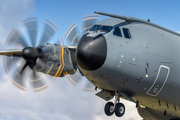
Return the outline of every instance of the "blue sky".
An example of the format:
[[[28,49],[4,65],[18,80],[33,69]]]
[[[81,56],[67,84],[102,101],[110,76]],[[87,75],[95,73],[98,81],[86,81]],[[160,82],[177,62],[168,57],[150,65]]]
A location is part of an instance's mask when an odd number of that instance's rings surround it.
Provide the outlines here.
[[[96,11],[111,13],[115,14],[135,17],[140,18],[145,20],[150,19],[154,23],[170,29],[176,31],[180,31],[180,0],[136,0],[93,0],[77,0],[79,1],[71,0],[22,0],[24,1],[16,0],[0,0],[0,51],[8,48],[3,44],[12,28],[16,27],[17,28],[22,29],[22,23],[21,21],[29,17],[37,16],[39,24],[40,30],[42,30],[44,21],[46,18],[50,20],[55,23],[58,27],[57,33],[55,35],[52,40],[56,40],[65,34],[66,30],[69,28],[72,23],[76,21],[80,25],[83,18],[86,15],[92,14]],[[87,93],[82,90],[87,81],[83,80],[82,79],[81,83],[74,87],[64,78],[60,78],[57,80],[52,80],[52,78],[46,75],[41,75],[45,77],[50,86],[47,90],[39,93],[34,93],[29,86],[26,93],[22,92],[13,86],[11,80],[11,76],[6,74],[3,69],[3,64],[0,64],[0,68],[2,68],[0,74],[0,120],[69,120],[110,120],[108,119],[115,120],[120,119],[115,116],[107,117],[104,113],[103,109],[106,102],[100,98],[99,98],[94,95],[96,92]],[[122,119],[125,120],[140,120],[141,118],[138,114],[134,104],[131,103],[124,100],[122,100],[126,107],[126,112]],[[108,17],[102,16],[101,15],[100,20]],[[3,63],[2,56],[0,62]],[[39,30],[39,35],[41,32]]]
[[[130,0],[126,1],[122,0],[110,0],[112,1],[106,0],[80,0],[76,1],[70,0],[62,1],[64,0],[52,0],[54,1],[46,0],[42,1],[38,0],[36,1],[35,2],[35,11],[31,15],[37,16],[39,17],[52,19],[59,27],[62,26],[63,28],[75,21],[81,21],[84,15],[93,14],[94,11],[98,11],[116,14],[137,17],[143,19],[151,19],[152,22],[162,25],[164,25],[171,29],[175,30],[175,31],[179,29],[177,23],[179,22],[180,16],[178,15],[180,11],[179,5],[180,1],[176,0],[171,1],[169,0],[165,1],[161,0],[150,0],[152,1],[144,0]]]
[[[58,30],[56,36],[57,37],[63,36],[70,25],[76,21],[80,27],[83,17],[86,15],[93,14],[95,10],[96,11],[104,12],[121,15],[136,17],[146,20],[149,19],[154,23],[165,27],[175,31],[179,31],[180,29],[180,24],[178,24],[180,20],[180,15],[178,15],[180,12],[179,4],[180,6],[180,1],[176,0],[170,1],[171,0],[166,1],[160,0],[151,0],[151,2],[150,2],[146,0],[127,0],[129,1],[121,0],[110,0],[112,1],[106,0],[77,0],[79,1],[71,0],[52,0],[54,1],[46,0],[42,1],[38,0],[36,1],[35,2],[35,10],[27,17],[33,16],[37,16],[40,21],[42,22],[45,18],[49,19],[55,23],[58,27]],[[102,16],[101,15],[100,19],[103,19],[108,17]]]

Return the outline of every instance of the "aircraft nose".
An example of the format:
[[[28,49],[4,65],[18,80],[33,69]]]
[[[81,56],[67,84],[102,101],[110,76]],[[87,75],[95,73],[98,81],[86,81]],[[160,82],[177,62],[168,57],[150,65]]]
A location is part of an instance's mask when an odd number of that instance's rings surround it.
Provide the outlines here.
[[[86,33],[85,35],[83,35],[79,42],[78,47],[77,45],[76,56],[77,62],[80,67],[86,70],[95,70],[99,68],[104,64],[107,54],[107,46],[105,37],[102,35],[100,35],[96,37],[88,37]]]

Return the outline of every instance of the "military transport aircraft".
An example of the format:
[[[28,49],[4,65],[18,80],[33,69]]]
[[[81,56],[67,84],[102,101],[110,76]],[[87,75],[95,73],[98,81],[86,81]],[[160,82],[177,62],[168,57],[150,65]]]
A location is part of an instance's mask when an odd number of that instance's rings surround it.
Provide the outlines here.
[[[180,120],[180,97],[178,96],[180,88],[180,66],[179,62],[180,58],[180,34],[145,20],[127,16],[123,16],[99,12],[94,13],[111,17],[94,23],[97,19],[97,16],[87,16],[84,20],[84,33],[81,38],[79,33],[75,29],[77,25],[75,22],[65,34],[66,39],[70,39],[71,41],[70,45],[65,45],[62,39],[60,40],[61,44],[51,44],[47,42],[53,35],[57,28],[54,24],[47,20],[45,22],[45,26],[44,33],[37,47],[36,44],[37,18],[28,19],[23,22],[27,29],[30,36],[32,47],[25,41],[22,35],[15,29],[12,30],[6,42],[7,45],[23,46],[23,49],[1,51],[0,55],[5,55],[4,60],[4,65],[7,72],[17,61],[21,60],[21,70],[16,69],[12,79],[15,86],[22,90],[26,90],[23,77],[24,71],[28,66],[33,73],[31,82],[34,90],[36,91],[40,91],[48,87],[48,86],[43,80],[38,78],[38,71],[56,77],[62,77],[67,76],[75,85],[80,78],[78,72],[83,76],[85,76],[94,86],[94,90],[99,89],[100,91],[96,95],[107,101],[108,101],[115,97],[114,102],[107,102],[104,108],[105,114],[109,116],[114,114],[118,117],[122,117],[125,112],[125,106],[120,101],[121,98],[134,102],[139,114],[146,120]]]

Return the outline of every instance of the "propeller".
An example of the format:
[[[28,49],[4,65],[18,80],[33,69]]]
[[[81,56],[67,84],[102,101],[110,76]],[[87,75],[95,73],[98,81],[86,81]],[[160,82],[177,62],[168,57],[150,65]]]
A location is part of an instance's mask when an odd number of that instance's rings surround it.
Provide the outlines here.
[[[25,72],[24,72],[27,67],[29,67],[28,72],[31,72],[30,77],[31,80],[30,81],[34,91],[36,92],[39,91],[43,90],[48,87],[48,83],[47,85],[44,80],[37,74],[35,65],[37,60],[40,61],[44,61],[40,59],[42,57],[38,50],[36,46],[37,30],[38,29],[37,24],[37,18],[33,17],[34,18],[30,18],[23,21],[23,23],[26,29],[29,36],[29,42],[26,40],[25,39],[21,33],[17,29],[13,29],[10,33],[5,43],[5,45],[21,47],[22,48],[21,54],[14,54],[8,55],[11,57],[4,57],[3,62],[4,60],[4,66],[7,73],[13,68],[11,67],[19,63],[20,63],[20,66],[16,68],[14,72],[13,73],[13,84],[20,89],[26,91],[25,80],[26,79],[28,78],[24,76]],[[50,40],[53,36],[57,28],[53,23],[46,19],[45,22],[43,33],[38,45],[40,44],[44,44]],[[44,65],[45,65],[43,62],[41,63]]]
[[[38,27],[37,23],[37,19],[36,17],[32,17],[23,21],[23,23],[27,31],[29,38],[29,42],[24,38],[23,34],[16,29],[13,29],[10,33],[5,43],[6,45],[11,46],[15,46],[18,48],[23,48],[20,50],[13,50],[13,53],[7,53],[3,60],[4,62],[4,67],[7,73],[9,73],[15,65],[19,64],[15,70],[13,72],[13,84],[18,88],[24,91],[26,90],[25,80],[28,78],[26,74],[27,72],[30,76],[30,82],[34,91],[36,92],[41,91],[47,88],[48,88],[48,84],[37,74],[37,68],[39,64],[40,66],[38,67],[46,66],[44,59],[42,59],[42,55],[41,51],[38,50],[39,45],[43,45],[48,42],[52,38],[55,33],[57,29],[57,26],[50,21],[51,20],[46,19],[42,35],[40,40],[38,42],[37,39],[37,31]],[[81,35],[90,29],[94,23],[96,23],[99,17],[98,15],[89,15],[84,17],[82,24],[83,28],[82,31],[78,31],[77,23],[76,22],[72,24],[65,34],[66,42],[69,45],[73,46],[77,46],[79,40]],[[59,59],[61,64],[60,64],[58,69],[54,77],[62,77],[63,75],[64,74],[69,81],[74,85],[78,84],[83,77],[81,72],[79,69],[74,75],[70,75],[66,73],[62,73],[63,69],[65,65],[64,61],[67,59],[63,58],[63,54],[65,54],[66,48],[62,46],[66,43],[62,37],[60,40],[60,45],[62,45],[60,49],[60,53],[62,57]],[[85,90],[93,90],[94,88],[88,80],[87,83],[84,89]],[[53,65],[51,65],[49,69],[46,73],[47,75],[51,69],[52,69]],[[77,64],[76,67],[78,67]]]
[[[65,37],[68,44],[72,46],[77,46],[78,43],[81,36],[86,32],[98,21],[99,17],[99,15],[95,14],[90,15],[84,16],[82,23],[82,30],[80,31],[78,30],[78,26],[76,22],[73,23],[69,28],[65,34]],[[77,85],[82,79],[83,78],[80,70],[79,68],[79,72],[75,72],[77,73],[73,75],[66,75],[66,77],[69,81],[71,83],[74,85]],[[94,90],[94,86],[87,80],[86,84],[84,88],[85,91],[89,91]]]

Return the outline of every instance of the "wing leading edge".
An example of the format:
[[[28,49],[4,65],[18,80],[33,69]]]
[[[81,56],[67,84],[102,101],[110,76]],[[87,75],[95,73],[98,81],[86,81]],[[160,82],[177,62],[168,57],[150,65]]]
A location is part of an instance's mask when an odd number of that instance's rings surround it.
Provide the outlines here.
[[[23,51],[21,50],[7,50],[5,51],[0,51],[0,55],[9,56],[18,57],[22,57],[21,52]]]

